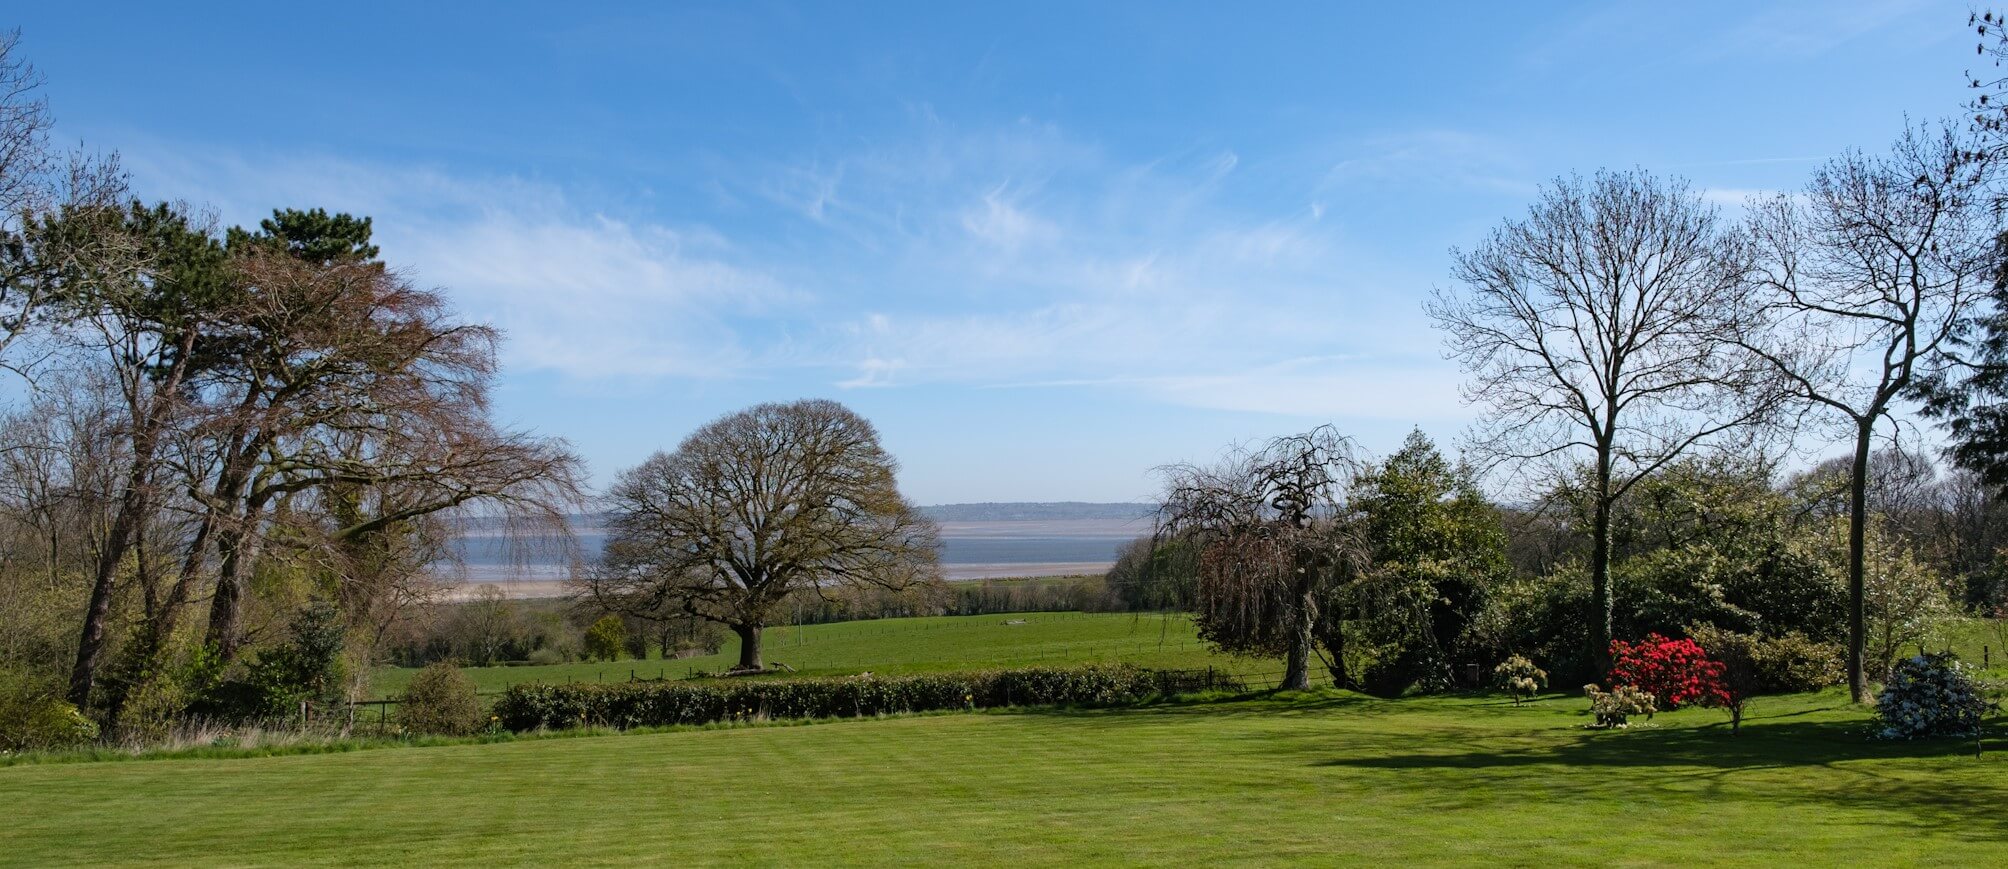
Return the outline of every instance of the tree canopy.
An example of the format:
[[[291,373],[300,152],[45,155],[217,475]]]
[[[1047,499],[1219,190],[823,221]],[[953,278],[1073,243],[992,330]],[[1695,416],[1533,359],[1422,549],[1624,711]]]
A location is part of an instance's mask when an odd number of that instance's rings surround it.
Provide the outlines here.
[[[760,405],[722,417],[692,432],[674,451],[660,452],[618,475],[610,492],[610,527],[603,560],[584,577],[582,593],[609,610],[658,619],[666,608],[731,627],[741,638],[740,668],[763,667],[760,633],[789,594],[801,589],[823,594],[848,585],[899,590],[938,581],[937,530],[897,489],[895,462],[868,421],[834,401],[806,400]]]

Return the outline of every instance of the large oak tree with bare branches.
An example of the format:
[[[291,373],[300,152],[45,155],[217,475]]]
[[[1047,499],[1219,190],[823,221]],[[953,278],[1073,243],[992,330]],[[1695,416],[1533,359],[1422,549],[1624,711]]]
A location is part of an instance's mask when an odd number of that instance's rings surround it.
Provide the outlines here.
[[[730,627],[741,638],[739,669],[762,668],[761,632],[779,605],[794,591],[826,594],[846,585],[901,589],[939,580],[937,528],[897,491],[894,463],[870,422],[834,401],[806,400],[790,403],[768,403],[722,417],[696,430],[672,452],[661,452],[619,475],[610,491],[610,529],[602,561],[581,578],[581,594],[607,610],[649,618],[673,610]]]
[[[1456,288],[1438,291],[1427,310],[1447,336],[1448,351],[1467,371],[1466,399],[1484,411],[1470,441],[1473,454],[1494,464],[1587,466],[1591,593],[1586,653],[1601,670],[1607,659],[1612,629],[1611,536],[1614,507],[1634,486],[1675,457],[1757,417],[1763,410],[1751,366],[1734,350],[1747,257],[1714,208],[1684,183],[1643,173],[1603,171],[1587,179],[1567,176],[1548,186],[1524,218],[1506,221],[1475,249],[1453,251]]]

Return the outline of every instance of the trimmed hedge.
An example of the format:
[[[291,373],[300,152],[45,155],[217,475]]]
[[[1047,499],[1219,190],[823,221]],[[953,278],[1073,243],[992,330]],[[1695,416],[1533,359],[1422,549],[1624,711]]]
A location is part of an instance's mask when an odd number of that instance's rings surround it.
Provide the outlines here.
[[[925,674],[884,677],[865,675],[839,678],[694,682],[585,683],[554,685],[528,684],[511,686],[498,699],[493,710],[502,726],[514,731],[591,726],[622,728],[703,724],[728,720],[851,717],[892,713],[1030,705],[1110,706],[1142,702],[1160,693],[1157,673],[1123,664],[1071,668],[1029,668],[963,673]]]

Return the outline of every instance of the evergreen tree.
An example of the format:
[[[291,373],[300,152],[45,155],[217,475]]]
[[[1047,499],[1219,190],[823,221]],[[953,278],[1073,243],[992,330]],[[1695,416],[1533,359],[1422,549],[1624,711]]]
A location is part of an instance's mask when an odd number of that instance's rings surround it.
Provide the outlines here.
[[[1396,694],[1413,687],[1437,691],[1450,685],[1452,660],[1489,584],[1507,571],[1505,534],[1498,515],[1479,490],[1467,469],[1451,464],[1419,429],[1409,435],[1401,449],[1360,477],[1351,505],[1370,551],[1371,570],[1359,584],[1341,592],[1349,605],[1335,608],[1360,622],[1360,637],[1378,652],[1365,681],[1370,690]]]

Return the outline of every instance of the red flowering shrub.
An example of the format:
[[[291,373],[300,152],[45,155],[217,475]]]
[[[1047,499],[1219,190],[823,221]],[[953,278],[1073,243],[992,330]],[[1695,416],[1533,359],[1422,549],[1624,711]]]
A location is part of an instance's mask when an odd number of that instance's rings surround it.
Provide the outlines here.
[[[1702,648],[1691,639],[1672,640],[1655,633],[1636,643],[1614,640],[1611,645],[1612,667],[1609,678],[1613,686],[1627,685],[1636,687],[1653,695],[1661,709],[1670,710],[1686,704],[1726,707],[1734,700],[1723,682],[1724,665],[1709,658]]]

